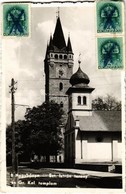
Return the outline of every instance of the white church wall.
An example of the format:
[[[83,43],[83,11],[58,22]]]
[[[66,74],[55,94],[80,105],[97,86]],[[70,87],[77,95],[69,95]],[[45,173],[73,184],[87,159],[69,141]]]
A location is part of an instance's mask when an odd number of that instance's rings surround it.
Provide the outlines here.
[[[87,158],[85,158],[86,160],[91,161],[95,161],[99,162],[100,161],[105,161],[103,162],[107,161],[111,161],[112,157],[111,146],[111,142],[97,143],[98,142],[94,143],[95,142],[91,143],[88,143],[87,148]]]
[[[75,116],[92,116],[92,111],[74,111],[73,114]]]
[[[96,137],[98,136],[93,134],[91,135],[90,133],[90,136],[86,135],[82,139],[82,141],[80,137],[79,136],[79,132],[78,135],[76,133],[76,163],[89,162],[106,162],[117,161],[121,161],[122,156],[121,155],[121,141],[119,144],[118,139],[112,141],[112,137],[115,138],[114,137],[114,133],[111,138],[111,135],[104,135],[102,136],[103,138],[101,142],[97,142]]]
[[[117,161],[123,161],[121,160],[122,158],[122,143],[120,142],[118,142],[117,149],[118,153],[117,157]]]
[[[92,109],[91,98],[91,94],[85,93],[73,93],[72,96],[72,104],[73,102],[72,107],[74,109],[83,109],[81,110],[86,109]],[[79,95],[80,96],[83,98],[85,96],[87,100],[86,106],[85,104],[84,106],[82,101],[81,105],[79,105],[77,100]]]
[[[75,141],[76,139],[75,146],[75,159],[81,159],[81,142],[79,136],[77,128],[75,131]]]

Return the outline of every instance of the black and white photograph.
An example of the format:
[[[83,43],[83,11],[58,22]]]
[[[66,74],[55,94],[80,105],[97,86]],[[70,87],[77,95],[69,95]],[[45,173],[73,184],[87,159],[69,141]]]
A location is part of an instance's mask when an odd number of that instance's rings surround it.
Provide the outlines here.
[[[123,155],[122,130],[124,124],[122,118],[123,113],[122,108],[122,82],[121,80],[123,69],[112,68],[104,69],[105,68],[98,69],[98,57],[97,38],[108,38],[108,33],[97,34],[96,2],[84,2],[80,4],[69,4],[47,5],[30,3],[28,20],[25,24],[30,35],[26,36],[23,35],[25,14],[21,9],[27,6],[13,5],[9,11],[10,5],[6,5],[7,20],[6,25],[9,25],[10,29],[8,36],[3,38],[2,48],[3,50],[3,62],[5,70],[6,104],[6,184],[8,188],[14,187],[23,188],[62,188],[115,189],[123,189],[123,183],[122,171],[123,167]],[[105,56],[118,51],[115,47],[113,52],[106,47],[102,51]],[[123,37],[122,35],[117,35]]]

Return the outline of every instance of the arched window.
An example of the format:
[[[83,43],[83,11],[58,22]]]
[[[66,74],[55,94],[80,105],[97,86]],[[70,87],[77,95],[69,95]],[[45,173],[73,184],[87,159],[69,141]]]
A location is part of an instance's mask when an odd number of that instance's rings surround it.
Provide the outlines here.
[[[59,55],[59,58],[62,59],[62,55]]]
[[[63,102],[60,103],[61,108],[63,108]]]
[[[78,96],[78,105],[81,105],[81,96]]]
[[[64,55],[64,59],[67,59],[67,55]]]
[[[85,95],[83,98],[83,105],[86,105],[87,101],[86,103],[87,100]]]
[[[60,82],[59,85],[59,91],[62,91],[63,89],[63,83]]]
[[[58,55],[56,53],[55,55],[55,59],[58,59]]]
[[[53,57],[53,54],[51,54],[51,57]]]

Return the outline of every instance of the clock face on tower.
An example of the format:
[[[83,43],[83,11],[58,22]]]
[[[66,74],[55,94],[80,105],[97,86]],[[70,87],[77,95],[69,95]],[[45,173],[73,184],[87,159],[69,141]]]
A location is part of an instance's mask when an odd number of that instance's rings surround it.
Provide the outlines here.
[[[63,77],[62,76],[64,75],[64,71],[63,70],[59,70],[59,76]]]
[[[61,77],[66,77],[66,72],[65,68],[61,67],[57,67],[56,70],[56,76],[60,78],[60,77],[63,78]]]

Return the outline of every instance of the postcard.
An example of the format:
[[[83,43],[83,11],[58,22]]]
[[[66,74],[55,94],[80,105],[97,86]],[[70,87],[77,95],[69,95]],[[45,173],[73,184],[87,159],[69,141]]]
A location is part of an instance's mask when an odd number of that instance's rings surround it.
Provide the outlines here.
[[[1,3],[1,37],[2,41],[1,50],[1,105],[1,170],[0,179],[1,191],[8,192],[51,192],[71,193],[82,192],[124,192],[125,188],[125,109],[125,43],[124,8],[124,1],[114,1],[110,0],[106,1],[98,0],[100,1],[66,2],[37,2],[10,1]]]

